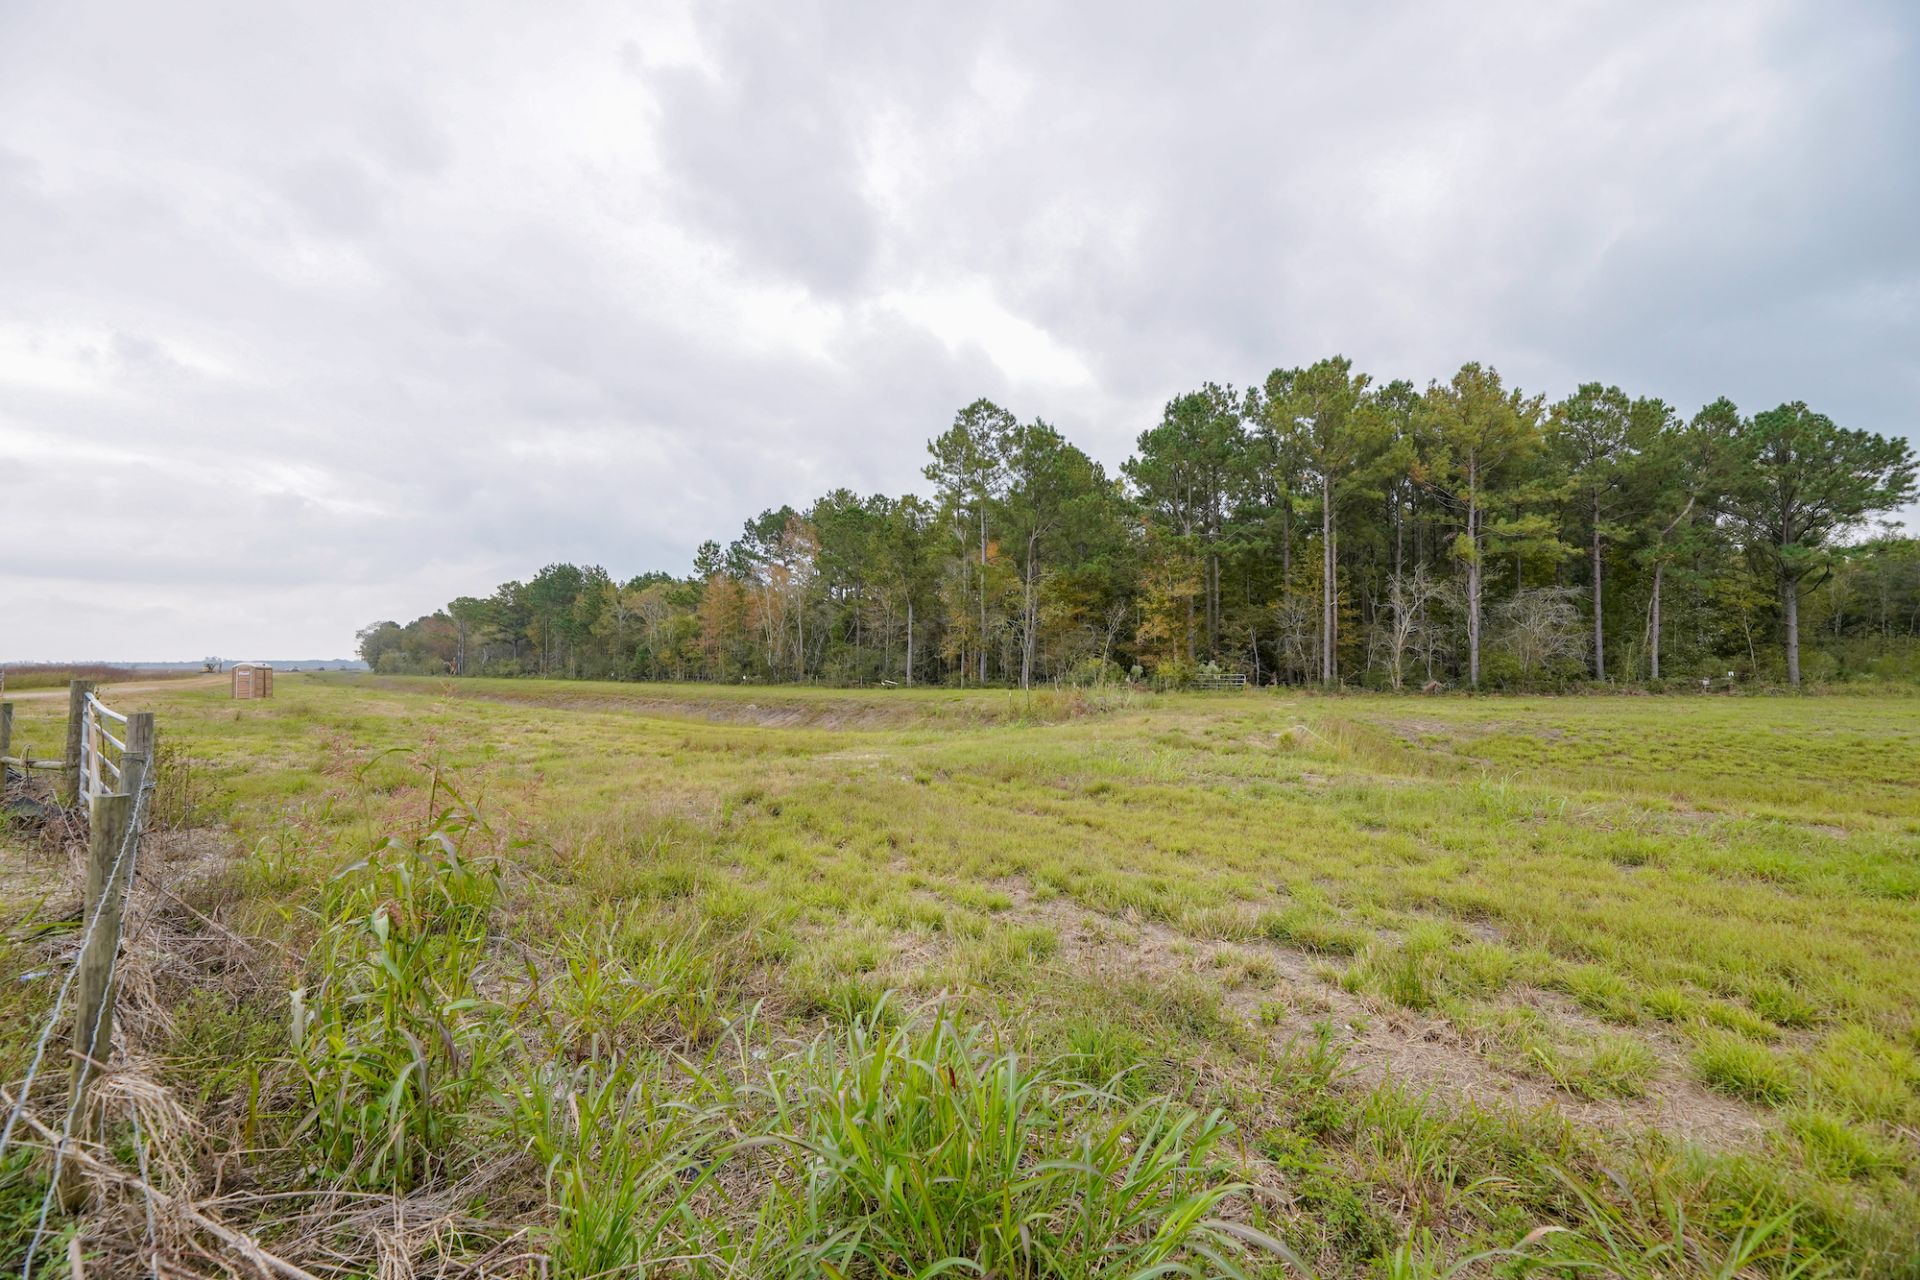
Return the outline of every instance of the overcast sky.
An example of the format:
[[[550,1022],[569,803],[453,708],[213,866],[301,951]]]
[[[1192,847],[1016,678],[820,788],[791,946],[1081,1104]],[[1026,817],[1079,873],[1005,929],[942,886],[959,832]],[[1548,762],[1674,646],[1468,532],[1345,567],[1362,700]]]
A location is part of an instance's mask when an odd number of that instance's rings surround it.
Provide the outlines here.
[[[925,441],[977,395],[1050,421],[1111,466],[1177,391],[1344,352],[1378,376],[1429,380],[1475,358],[1554,398],[1593,378],[1694,408],[1723,393],[1750,411],[1798,397],[1849,426],[1912,437],[1920,388],[1920,20],[1913,4],[1731,3],[909,4],[225,4],[0,0],[0,659],[344,656],[367,621],[409,617],[560,559],[684,573],[700,539],[728,540],[755,511],[846,485],[863,491],[919,488]]]

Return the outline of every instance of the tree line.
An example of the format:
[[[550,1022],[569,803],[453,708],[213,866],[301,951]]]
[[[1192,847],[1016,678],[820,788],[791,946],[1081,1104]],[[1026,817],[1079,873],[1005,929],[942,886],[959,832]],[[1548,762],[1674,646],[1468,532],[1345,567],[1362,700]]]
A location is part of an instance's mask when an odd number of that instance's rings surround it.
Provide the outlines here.
[[[1726,675],[1801,683],[1812,652],[1820,678],[1920,675],[1920,541],[1869,523],[1915,496],[1915,458],[1905,442],[1843,427],[1798,401],[1747,416],[1723,397],[1687,418],[1664,401],[1591,382],[1556,404],[1507,386],[1493,367],[1469,363],[1443,382],[1375,381],[1338,355],[1243,388],[1210,383],[1173,399],[1114,476],[1050,425],[977,400],[928,444],[930,494],[862,496],[845,489],[759,514],[730,543],[703,542],[686,577],[656,570],[621,582],[600,567],[557,564],[409,623],[378,622],[359,633],[361,656],[378,671],[632,679],[1021,685],[1147,678],[1176,685],[1213,671],[1241,671],[1258,683],[1532,687],[1586,680],[1648,682]]]

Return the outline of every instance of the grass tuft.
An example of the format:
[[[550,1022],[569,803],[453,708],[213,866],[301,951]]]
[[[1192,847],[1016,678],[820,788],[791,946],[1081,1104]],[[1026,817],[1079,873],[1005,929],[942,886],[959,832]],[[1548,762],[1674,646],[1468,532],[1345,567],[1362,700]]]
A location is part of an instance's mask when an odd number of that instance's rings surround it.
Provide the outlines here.
[[[1266,913],[1257,920],[1257,933],[1270,941],[1316,954],[1345,956],[1356,954],[1370,941],[1372,935],[1364,930],[1342,923],[1325,910],[1304,904],[1295,904],[1281,910]]]
[[[1731,1033],[1708,1032],[1693,1054],[1694,1066],[1707,1085],[1715,1090],[1752,1101],[1777,1106],[1789,1101],[1798,1093],[1794,1074],[1785,1060],[1772,1050]]]

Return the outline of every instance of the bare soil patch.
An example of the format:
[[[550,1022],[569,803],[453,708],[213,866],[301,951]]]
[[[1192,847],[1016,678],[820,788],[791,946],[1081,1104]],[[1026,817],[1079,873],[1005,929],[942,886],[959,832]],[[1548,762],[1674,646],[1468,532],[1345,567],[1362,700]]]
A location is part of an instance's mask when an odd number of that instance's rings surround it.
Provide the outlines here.
[[[1194,938],[1153,920],[1106,916],[1060,897],[1036,903],[1019,887],[1013,917],[1051,926],[1060,941],[1056,962],[1084,974],[1123,980],[1154,974],[1185,974],[1216,982],[1238,962],[1256,958],[1275,978],[1239,987],[1220,982],[1223,1004],[1252,1034],[1267,1036],[1278,1047],[1330,1020],[1349,1050],[1347,1060],[1362,1085],[1394,1080],[1440,1098],[1523,1110],[1550,1109],[1595,1130],[1652,1129],[1717,1151],[1748,1147],[1764,1134],[1768,1126],[1762,1111],[1706,1089],[1687,1074],[1684,1049],[1665,1036],[1634,1029],[1661,1063],[1641,1098],[1595,1100],[1577,1096],[1544,1081],[1489,1064],[1468,1036],[1446,1019],[1359,996],[1326,979],[1328,959],[1263,940],[1220,941]],[[1592,1018],[1566,997],[1526,987],[1515,998],[1574,1030],[1623,1032]]]

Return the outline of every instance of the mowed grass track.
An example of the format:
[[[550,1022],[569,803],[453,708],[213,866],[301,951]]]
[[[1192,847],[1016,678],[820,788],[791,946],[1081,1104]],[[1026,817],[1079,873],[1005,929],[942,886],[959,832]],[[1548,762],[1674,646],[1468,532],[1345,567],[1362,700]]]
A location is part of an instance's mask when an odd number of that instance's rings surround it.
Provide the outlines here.
[[[1439,1275],[1464,1258],[1561,1227],[1477,1268],[1635,1274],[1915,1274],[1920,1199],[1920,701],[1883,698],[1402,698],[801,690],[311,677],[282,680],[272,702],[233,704],[218,690],[151,690],[128,699],[159,711],[177,817],[229,831],[235,861],[209,867],[201,907],[237,931],[302,944],[329,876],[389,833],[420,829],[453,792],[490,822],[510,888],[493,929],[558,967],[586,964],[612,920],[654,949],[713,947],[729,958],[714,1021],[752,1007],[780,1035],[928,1025],[937,1005],[1023,1056],[1135,1099],[1165,1096],[1222,1113],[1234,1139],[1210,1154],[1250,1187],[1229,1216],[1285,1241],[1321,1275]],[[190,1018],[155,1052],[187,1081],[214,1060],[286,1055],[284,991],[251,997],[263,1031]],[[22,706],[16,737],[57,743],[59,706]],[[1254,1248],[1248,1267],[1287,1266]]]

